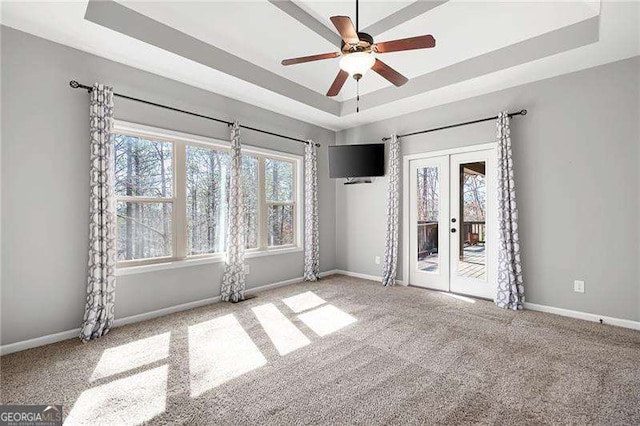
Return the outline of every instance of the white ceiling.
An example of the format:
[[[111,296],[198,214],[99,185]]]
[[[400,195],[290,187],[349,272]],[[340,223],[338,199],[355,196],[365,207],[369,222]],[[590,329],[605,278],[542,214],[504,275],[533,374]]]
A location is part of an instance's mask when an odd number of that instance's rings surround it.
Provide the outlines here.
[[[279,64],[282,59],[338,50],[336,46],[301,22],[266,0],[191,2],[117,0],[101,3],[115,6],[119,21],[109,20],[106,13],[85,14],[89,2],[2,2],[2,24],[205,89],[267,108],[332,129],[341,129],[613,61],[640,54],[640,6],[637,2],[557,1],[524,2],[448,1],[416,16],[407,16],[401,24],[375,36],[376,42],[431,33],[437,40],[436,48],[380,55],[381,59],[412,80],[402,88],[395,88],[372,71],[361,80],[362,112],[354,114],[355,82],[348,81],[339,97],[329,100],[323,96],[338,71],[337,59],[284,67]],[[354,1],[296,1],[295,5],[333,32],[329,17],[335,15],[350,15],[355,22]],[[392,15],[408,11],[416,5],[409,1],[364,1],[360,2],[360,29],[366,28]],[[151,19],[165,25],[157,31],[142,32],[139,28],[122,24],[122,12],[136,19]],[[246,61],[244,66],[226,67],[234,58]],[[175,38],[170,31],[178,31],[194,38]]]
[[[320,53],[333,52],[339,49],[266,1],[238,2],[230,6],[228,2],[192,2],[186,8],[184,3],[157,1],[133,2],[117,0],[122,4],[144,15],[215,46],[322,94],[326,93],[338,71],[339,58],[285,67],[279,63],[282,59]],[[425,14],[414,18],[375,38],[380,41],[391,40],[425,34],[434,34],[438,48],[378,55],[380,58],[409,78],[415,77],[472,57],[582,21],[597,14],[585,2],[543,3],[517,2],[510,3],[464,2],[449,1]],[[337,15],[355,16],[355,1],[337,2],[299,1],[299,5],[326,26],[332,27],[329,17]],[[361,18],[360,27],[364,28],[410,4],[411,2],[364,2],[360,4]],[[360,94],[366,94],[392,85],[376,73],[370,73],[360,82]],[[340,101],[357,96],[355,82],[350,79],[336,99]]]
[[[319,21],[332,30],[335,30],[329,19],[332,16],[340,15],[345,16],[351,16],[355,25],[355,1],[301,1],[299,0],[295,2]],[[380,1],[360,0],[359,26],[361,30],[375,23],[409,5],[414,2],[405,0]]]

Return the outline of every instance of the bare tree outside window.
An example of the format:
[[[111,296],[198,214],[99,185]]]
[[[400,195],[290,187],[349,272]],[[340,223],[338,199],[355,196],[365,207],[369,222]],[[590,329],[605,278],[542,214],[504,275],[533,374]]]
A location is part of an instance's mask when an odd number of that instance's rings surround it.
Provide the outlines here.
[[[418,221],[437,222],[439,218],[439,192],[438,167],[425,167],[418,170],[417,180],[418,190]]]
[[[115,166],[118,226],[117,230],[118,262],[152,263],[155,259],[180,259],[192,256],[204,256],[223,253],[226,246],[226,223],[228,211],[230,156],[227,148],[198,141],[172,140],[169,134],[166,139],[140,136],[137,130],[131,130],[132,134],[115,133]],[[246,233],[246,250],[264,250],[272,248],[296,245],[297,207],[296,197],[298,161],[279,155],[275,157],[266,153],[243,150],[242,162],[243,192]],[[181,182],[182,187],[175,189],[176,182]]]
[[[225,224],[227,209],[227,196],[226,192],[230,161],[229,153],[202,147],[186,146],[186,178],[187,188],[186,194],[187,216],[187,252],[192,255],[219,252],[224,251],[225,243]]]
[[[173,157],[172,144],[168,142],[150,140],[133,136],[115,134],[115,191],[118,199],[117,206],[118,228],[118,260],[129,260],[168,256],[172,256],[172,234],[171,230],[172,218],[173,174]]]
[[[465,171],[463,175],[463,192],[464,214],[464,221],[476,221],[483,222],[485,221],[486,205],[486,188],[485,175]]]
[[[289,245],[294,243],[294,208],[293,204],[294,194],[294,167],[293,162],[273,159],[265,159],[265,189],[268,208],[268,246],[275,246]]]

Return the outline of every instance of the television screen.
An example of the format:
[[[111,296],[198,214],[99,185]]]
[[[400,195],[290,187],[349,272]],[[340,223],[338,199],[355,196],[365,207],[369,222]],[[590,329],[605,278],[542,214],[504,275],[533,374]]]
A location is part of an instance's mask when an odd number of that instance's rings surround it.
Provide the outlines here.
[[[348,178],[365,177],[384,176],[384,156],[385,146],[382,142],[375,144],[343,145],[328,146],[330,178]]]

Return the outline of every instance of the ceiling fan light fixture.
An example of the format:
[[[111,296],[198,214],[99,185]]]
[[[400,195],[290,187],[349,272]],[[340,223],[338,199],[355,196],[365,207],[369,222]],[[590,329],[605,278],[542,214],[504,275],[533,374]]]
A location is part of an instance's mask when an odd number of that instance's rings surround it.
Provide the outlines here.
[[[369,52],[355,52],[353,53],[345,54],[340,60],[339,64],[340,68],[348,73],[352,76],[358,75],[362,76],[374,65],[375,61],[374,55]]]

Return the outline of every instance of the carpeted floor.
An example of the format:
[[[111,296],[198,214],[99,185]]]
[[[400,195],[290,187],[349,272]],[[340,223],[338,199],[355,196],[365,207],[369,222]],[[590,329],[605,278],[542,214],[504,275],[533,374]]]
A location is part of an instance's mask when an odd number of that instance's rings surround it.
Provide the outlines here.
[[[220,303],[112,330],[107,336],[85,345],[74,339],[1,357],[1,399],[3,403],[62,404],[69,423],[238,424],[489,424],[640,424],[640,332],[534,312],[512,312],[499,309],[491,303],[413,288],[383,288],[379,283],[334,275],[315,283],[296,284],[267,291],[241,304]]]

